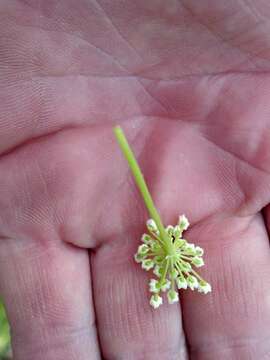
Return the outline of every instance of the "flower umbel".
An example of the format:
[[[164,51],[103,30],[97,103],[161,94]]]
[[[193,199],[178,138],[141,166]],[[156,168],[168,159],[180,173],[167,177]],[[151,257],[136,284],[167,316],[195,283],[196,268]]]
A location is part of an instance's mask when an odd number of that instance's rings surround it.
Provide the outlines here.
[[[165,229],[147,186],[140,168],[132,151],[121,127],[115,126],[114,132],[120,147],[129,165],[134,178],[142,196],[151,218],[147,221],[146,225],[149,233],[143,235],[141,239],[143,243],[139,247],[137,252],[134,257],[136,262],[141,264],[142,268],[147,271],[152,270],[157,279],[151,279],[149,285],[149,289],[152,294],[150,301],[150,305],[157,309],[163,302],[160,292],[167,292],[168,303],[172,304],[179,301],[179,297],[177,289],[187,289],[188,287],[192,290],[196,289],[201,293],[205,294],[211,291],[211,286],[192,268],[204,266],[204,262],[202,258],[204,252],[202,248],[189,243],[182,237],[183,232],[189,228],[189,221],[185,215],[181,215],[176,226],[170,225]]]
[[[202,257],[204,252],[202,248],[193,244],[187,242],[182,236],[183,232],[189,228],[189,222],[185,215],[181,215],[176,226],[169,225],[165,230],[167,237],[165,241],[161,238],[156,224],[153,219],[149,219],[146,224],[149,234],[143,234],[142,239],[143,244],[138,247],[138,251],[135,255],[135,260],[142,264],[142,268],[148,271],[153,268],[153,272],[157,279],[151,279],[149,285],[149,291],[154,294],[151,298],[150,303],[156,310],[163,302],[161,296],[161,292],[167,292],[167,298],[170,305],[179,301],[177,289],[185,289],[198,290],[198,292],[206,294],[211,291],[211,286],[192,268],[204,266],[204,262]],[[166,246],[166,242],[171,246]]]

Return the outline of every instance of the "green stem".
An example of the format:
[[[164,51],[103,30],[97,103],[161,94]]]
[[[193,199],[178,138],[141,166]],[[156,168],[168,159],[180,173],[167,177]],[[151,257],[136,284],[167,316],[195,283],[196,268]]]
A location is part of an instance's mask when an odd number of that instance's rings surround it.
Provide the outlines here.
[[[161,286],[166,278],[167,273],[168,271],[169,263],[169,259],[167,259],[166,262],[163,272],[162,276],[159,282],[160,282]]]
[[[199,280],[204,281],[205,281],[196,271],[192,269],[191,271]]]
[[[173,290],[174,292],[175,288],[175,280],[172,275],[173,273],[174,265],[171,259],[171,265],[170,263],[171,267],[170,265],[171,269],[171,290]]]
[[[181,254],[180,257],[180,258],[185,260],[192,261],[192,258]]]
[[[129,165],[138,187],[144,200],[146,206],[151,217],[155,222],[160,233],[161,238],[166,246],[168,253],[174,253],[174,249],[169,240],[163,224],[161,220],[160,216],[155,206],[149,191],[143,175],[137,162],[133,152],[130,147],[123,131],[119,125],[114,128],[114,133],[116,137],[120,147]]]

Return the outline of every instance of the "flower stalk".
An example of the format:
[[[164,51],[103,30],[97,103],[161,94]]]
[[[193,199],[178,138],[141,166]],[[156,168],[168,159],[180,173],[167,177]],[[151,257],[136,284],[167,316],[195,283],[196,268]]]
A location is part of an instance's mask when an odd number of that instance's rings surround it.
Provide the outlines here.
[[[182,236],[184,231],[188,229],[189,223],[185,215],[181,215],[176,226],[169,225],[165,228],[151,196],[144,178],[133,152],[129,145],[122,129],[118,125],[114,129],[115,135],[121,149],[129,165],[137,185],[144,200],[146,206],[151,217],[146,223],[149,234],[144,233],[141,239],[143,243],[138,248],[138,250],[134,257],[136,262],[141,264],[142,268],[147,271],[153,268],[153,272],[157,277],[157,279],[151,279],[149,285],[149,290],[152,294],[150,301],[150,305],[156,309],[163,303],[161,292],[167,292],[167,296],[169,305],[179,301],[179,297],[178,292],[174,289],[187,289],[188,287],[192,290],[196,289],[200,292],[205,294],[211,291],[211,287],[192,267],[200,267],[204,265],[202,257],[204,252],[202,248],[189,243]]]
[[[167,250],[172,256],[174,254],[174,250],[170,243],[167,240],[167,234],[159,214],[155,206],[151,195],[149,191],[143,175],[138,164],[133,152],[129,145],[124,133],[120,126],[116,126],[114,129],[114,132],[120,147],[129,165],[134,178],[142,196],[149,213],[151,217],[154,221],[159,231],[161,240],[164,246]]]

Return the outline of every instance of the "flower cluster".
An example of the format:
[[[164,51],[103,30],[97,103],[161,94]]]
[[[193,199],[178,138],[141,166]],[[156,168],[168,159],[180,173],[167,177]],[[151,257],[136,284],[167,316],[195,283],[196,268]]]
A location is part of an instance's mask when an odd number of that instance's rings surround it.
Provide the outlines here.
[[[156,224],[153,219],[149,219],[146,224],[150,234],[143,234],[142,239],[143,244],[138,247],[138,251],[135,255],[135,261],[141,264],[142,268],[147,271],[152,269],[157,278],[150,280],[149,289],[152,294],[150,301],[150,305],[156,309],[163,303],[161,292],[167,292],[168,303],[172,304],[179,301],[179,297],[177,289],[185,289],[189,288],[193,290],[197,289],[200,292],[205,294],[211,291],[211,286],[192,268],[204,266],[204,262],[202,257],[204,252],[202,248],[189,243],[182,237],[183,232],[188,229],[189,223],[185,215],[179,217],[178,224],[174,227],[170,225],[165,229],[166,235],[166,239],[162,238]]]

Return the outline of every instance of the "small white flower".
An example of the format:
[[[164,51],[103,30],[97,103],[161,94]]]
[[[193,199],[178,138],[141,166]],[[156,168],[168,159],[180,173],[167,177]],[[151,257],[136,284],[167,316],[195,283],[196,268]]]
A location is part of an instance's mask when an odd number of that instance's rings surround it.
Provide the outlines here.
[[[177,249],[181,249],[181,251],[183,247],[184,249],[187,244],[187,241],[183,239],[176,239],[174,245],[175,243],[175,248]]]
[[[184,214],[180,216],[179,217],[179,221],[178,223],[181,229],[183,230],[187,230],[190,224],[186,216]]]
[[[196,256],[196,254],[195,245],[191,243],[187,243],[183,249],[183,253],[189,255]]]
[[[160,286],[157,280],[153,279],[151,279],[149,283],[149,291],[155,293],[159,293],[160,291]]]
[[[204,262],[202,258],[197,256],[195,256],[192,260],[192,264],[196,266],[196,267],[200,267],[204,265]]]
[[[165,292],[170,289],[171,283],[167,278],[166,281],[161,285],[161,289],[164,293]]]
[[[138,249],[138,254],[141,255],[146,255],[149,250],[149,247],[145,244],[143,244],[139,246]]]
[[[188,285],[186,280],[184,278],[178,277],[177,279],[176,277],[176,282],[178,290],[179,289],[187,289]]]
[[[195,248],[196,255],[199,256],[203,256],[204,252],[204,251],[201,247],[197,246]]]
[[[212,291],[211,285],[209,283],[202,281],[199,282],[198,292],[206,294]]]
[[[171,270],[170,273],[171,277],[174,279],[176,279],[179,274],[177,270],[175,268]]]
[[[159,234],[159,231],[155,222],[153,219],[149,219],[148,221],[147,219],[146,225],[149,231],[155,233],[155,234]]]
[[[191,275],[189,275],[186,280],[187,280],[188,285],[191,290],[193,290],[197,288],[198,288],[198,284],[199,286],[197,278]]]
[[[181,270],[182,271],[187,272],[191,271],[192,267],[191,267],[190,263],[182,260],[179,264],[179,266]]]
[[[151,245],[150,246],[152,251],[155,253],[159,252],[161,249],[160,245],[157,241],[153,240]]]
[[[184,249],[186,251],[191,252],[195,252],[196,250],[195,249],[195,245],[191,243],[187,243]]]
[[[150,235],[146,234],[143,234],[141,238],[141,241],[148,245],[149,245],[151,244],[153,240]]]
[[[167,296],[169,304],[172,304],[179,301],[179,297],[178,292],[175,291],[171,289],[171,290],[168,291]]]
[[[161,277],[162,275],[162,271],[163,271],[162,267],[161,267],[157,265],[156,265],[153,272],[157,277]]]
[[[174,231],[174,227],[172,225],[168,225],[166,228],[166,233],[167,231],[168,235],[172,235]]]
[[[154,294],[153,296],[152,294],[150,301],[150,305],[155,309],[156,309],[163,303],[162,296],[161,298],[158,294]]]
[[[150,259],[146,259],[142,261],[142,268],[147,271],[154,267],[154,262]]]
[[[182,235],[182,230],[180,226],[178,225],[177,225],[174,227],[173,234],[176,240],[177,239]]]
[[[185,215],[179,216],[179,223],[175,226],[169,225],[165,230],[168,235],[161,239],[157,225],[153,219],[149,219],[146,223],[149,233],[144,233],[141,238],[142,241],[134,257],[136,262],[141,264],[142,268],[147,271],[151,269],[156,277],[149,281],[149,290],[151,294],[150,304],[156,309],[164,302],[160,294],[166,291],[169,305],[179,301],[179,297],[178,290],[190,288],[192,290],[198,289],[200,293],[207,293],[211,291],[211,286],[196,273],[192,268],[204,266],[204,262],[202,257],[204,252],[202,248],[193,244],[182,238],[183,231],[187,230],[189,223]],[[173,248],[170,252],[169,244]]]
[[[134,255],[134,258],[137,263],[141,263],[143,261],[143,257],[137,253]]]

